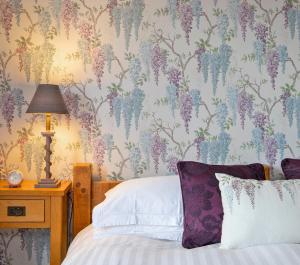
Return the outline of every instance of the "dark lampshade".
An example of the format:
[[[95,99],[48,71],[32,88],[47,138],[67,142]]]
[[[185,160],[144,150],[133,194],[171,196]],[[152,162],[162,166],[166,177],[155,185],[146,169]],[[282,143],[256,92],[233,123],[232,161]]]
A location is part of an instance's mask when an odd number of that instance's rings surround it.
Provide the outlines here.
[[[26,112],[27,113],[51,113],[64,114],[68,114],[68,112],[58,85],[48,84],[39,84],[35,93]]]

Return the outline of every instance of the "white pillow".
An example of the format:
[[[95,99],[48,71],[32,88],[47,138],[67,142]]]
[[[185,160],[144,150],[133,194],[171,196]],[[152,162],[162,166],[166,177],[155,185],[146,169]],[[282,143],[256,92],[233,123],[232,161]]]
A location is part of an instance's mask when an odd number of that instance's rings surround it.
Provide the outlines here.
[[[180,183],[178,175],[168,176],[152,177],[128,180],[121,183],[108,192],[107,191],[105,201],[96,206],[93,210],[93,226],[99,228],[108,226],[131,225],[147,225],[170,226],[182,226],[183,221],[182,206],[182,200]]]
[[[263,244],[288,243],[300,243],[300,229],[299,225],[300,219],[300,180],[284,180],[268,181],[246,180],[237,178],[224,174],[216,174],[221,192],[224,214],[222,229],[221,248],[227,249],[232,248],[238,248]]]
[[[131,235],[147,237],[155,239],[159,239],[177,241],[182,241],[183,226],[155,226],[133,225],[128,225],[126,226],[118,226],[99,228],[95,228],[93,231],[93,235],[95,239],[100,239],[104,237],[116,235]]]

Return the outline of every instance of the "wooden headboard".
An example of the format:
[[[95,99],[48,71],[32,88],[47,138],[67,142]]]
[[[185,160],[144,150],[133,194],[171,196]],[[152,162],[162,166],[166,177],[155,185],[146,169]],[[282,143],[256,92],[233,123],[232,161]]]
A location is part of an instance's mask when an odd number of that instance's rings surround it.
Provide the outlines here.
[[[105,193],[120,183],[122,181],[98,181],[92,180],[92,165],[89,163],[76,163],[73,168],[73,212],[74,216],[73,221],[73,236],[76,236],[80,231],[91,223],[91,216],[93,207],[105,200]],[[269,180],[270,178],[270,167],[264,164],[265,178]]]

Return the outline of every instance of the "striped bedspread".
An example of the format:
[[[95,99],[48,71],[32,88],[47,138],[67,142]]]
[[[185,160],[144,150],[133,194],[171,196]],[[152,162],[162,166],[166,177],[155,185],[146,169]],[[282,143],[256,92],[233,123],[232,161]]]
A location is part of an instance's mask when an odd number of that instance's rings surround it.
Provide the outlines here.
[[[223,250],[219,249],[217,244],[213,245],[189,250],[182,248],[179,242],[163,241],[140,237],[122,235],[105,237],[101,239],[93,239],[93,229],[90,225],[78,235],[72,243],[69,249],[67,256],[62,265],[300,265],[300,245],[292,244],[288,244],[261,246],[234,250]]]

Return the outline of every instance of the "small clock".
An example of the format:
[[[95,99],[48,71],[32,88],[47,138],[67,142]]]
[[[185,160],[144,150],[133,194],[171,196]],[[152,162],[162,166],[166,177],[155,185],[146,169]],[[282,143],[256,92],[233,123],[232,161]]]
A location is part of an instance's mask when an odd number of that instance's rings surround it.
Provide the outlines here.
[[[16,170],[12,170],[14,171],[9,172],[7,178],[8,184],[9,182],[9,187],[13,188],[18,187],[20,187],[20,185],[23,179],[23,175],[21,171]]]

